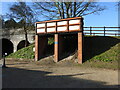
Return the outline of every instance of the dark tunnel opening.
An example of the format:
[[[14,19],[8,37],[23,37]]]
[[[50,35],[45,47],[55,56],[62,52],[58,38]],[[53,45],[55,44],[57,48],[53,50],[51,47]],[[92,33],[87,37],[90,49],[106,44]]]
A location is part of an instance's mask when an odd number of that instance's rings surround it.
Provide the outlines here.
[[[54,55],[54,35],[51,35],[47,36],[48,40],[46,52],[46,55],[49,56]]]
[[[64,34],[60,34],[59,39],[60,39],[59,44],[60,44],[59,51],[59,59],[61,60],[68,57],[68,56],[72,55],[76,53],[78,48],[78,35],[76,34],[66,34],[68,35]],[[43,37],[46,38],[47,38],[47,44],[46,49],[45,47],[42,53],[41,58],[47,57],[53,55],[54,55],[54,50],[55,46],[53,45],[55,45],[54,41],[55,43],[54,39],[55,39],[54,35],[50,34],[52,35],[43,36],[44,37],[41,36],[40,36],[42,39],[43,40]],[[45,42],[41,41],[39,41],[43,43],[41,45],[39,42],[39,46],[41,46],[40,49],[42,52],[43,47],[42,47],[44,43]]]
[[[61,45],[62,50],[61,53],[62,51],[61,56],[60,60],[61,60],[70,56],[76,53],[78,48],[78,35],[76,34],[70,34],[64,35],[65,34],[61,35],[63,38]]]
[[[54,55],[54,35],[50,34],[51,35],[41,36],[40,37],[41,39],[39,43],[40,48],[38,49],[41,51],[41,55],[40,58],[43,58],[48,57],[52,55]]]
[[[17,46],[17,50],[21,49],[25,47],[25,40],[22,40],[22,42],[21,40]],[[30,44],[27,40],[27,46]]]
[[[2,57],[6,52],[8,56],[10,54],[13,53],[13,44],[10,40],[6,39],[2,39]]]

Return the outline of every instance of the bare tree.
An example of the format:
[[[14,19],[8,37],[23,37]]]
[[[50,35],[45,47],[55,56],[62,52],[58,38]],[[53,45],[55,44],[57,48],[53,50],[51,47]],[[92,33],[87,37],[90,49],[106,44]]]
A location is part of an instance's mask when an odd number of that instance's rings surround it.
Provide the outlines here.
[[[5,23],[4,19],[2,15],[0,15],[0,29],[4,28],[5,24]]]
[[[88,2],[84,2],[84,0],[81,1],[83,2],[34,2],[34,6],[36,9],[36,10],[40,12],[40,14],[45,16],[49,18],[58,18],[60,19],[72,17],[78,17],[87,15],[95,13],[97,13],[104,10],[106,8],[104,7],[99,5],[95,2],[91,2],[94,0],[89,0]]]
[[[21,20],[22,20],[23,30],[24,28],[25,40],[25,48],[28,44],[27,41],[28,43],[28,39],[27,34],[29,29],[27,28],[29,28],[32,23],[33,25],[34,19],[34,14],[32,9],[24,2],[17,2],[10,7],[10,11],[12,11],[12,13],[14,16],[14,18]]]

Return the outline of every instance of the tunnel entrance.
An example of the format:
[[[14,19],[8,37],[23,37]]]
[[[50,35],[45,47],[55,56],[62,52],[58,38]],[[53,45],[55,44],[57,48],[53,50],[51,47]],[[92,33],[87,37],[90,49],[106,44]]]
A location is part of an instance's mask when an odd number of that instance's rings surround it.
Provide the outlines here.
[[[54,35],[48,35],[47,38],[48,39],[46,52],[46,54],[45,52],[46,56],[49,56],[54,55]]]
[[[10,54],[13,53],[13,44],[10,40],[6,39],[2,39],[2,55],[3,57],[4,53],[7,53],[8,56]]]
[[[68,56],[72,55],[76,53],[78,49],[78,41],[77,43],[78,39],[77,33],[73,33],[69,34],[65,35],[67,34],[60,34],[59,41],[60,39],[59,44],[60,44],[59,51],[59,59],[61,60],[68,57]],[[41,55],[40,59],[51,56],[55,55],[54,54],[54,47],[55,41],[54,34],[52,34],[48,35],[44,36],[44,35],[39,37],[42,39],[40,39],[40,43],[39,44],[40,48],[39,48],[42,53],[40,53]]]
[[[60,46],[62,46],[62,51],[60,52],[62,52],[60,60],[61,59],[63,59],[67,57],[76,53],[78,49],[78,41],[77,43],[78,40],[77,33],[73,34],[66,34],[68,35],[64,34],[66,35],[61,35],[63,38],[62,42],[64,42],[61,44],[64,44]]]
[[[20,48],[21,49],[25,47],[25,40],[22,40],[22,42],[21,40],[17,46],[17,52]],[[27,46],[30,44],[27,40]]]
[[[40,51],[39,54],[40,55],[39,58],[40,59],[54,55],[54,35],[50,34],[52,35],[45,35],[47,36],[42,35],[44,36],[39,36],[38,43],[39,41],[38,50]]]

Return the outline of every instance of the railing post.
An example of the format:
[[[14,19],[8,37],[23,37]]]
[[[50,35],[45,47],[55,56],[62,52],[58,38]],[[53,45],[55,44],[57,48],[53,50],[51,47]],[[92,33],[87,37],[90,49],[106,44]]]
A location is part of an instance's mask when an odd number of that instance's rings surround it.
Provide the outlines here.
[[[90,25],[90,35],[92,35],[92,27]]]
[[[105,35],[105,25],[104,27],[104,37]]]

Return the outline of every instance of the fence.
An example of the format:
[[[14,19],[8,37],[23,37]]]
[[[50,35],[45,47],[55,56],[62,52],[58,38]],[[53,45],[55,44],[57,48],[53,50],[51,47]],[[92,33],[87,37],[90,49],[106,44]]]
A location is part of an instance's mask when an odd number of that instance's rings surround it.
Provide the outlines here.
[[[120,29],[119,31],[120,27],[84,27],[84,30],[83,31],[85,35],[94,35],[107,36],[119,36],[120,34]]]

